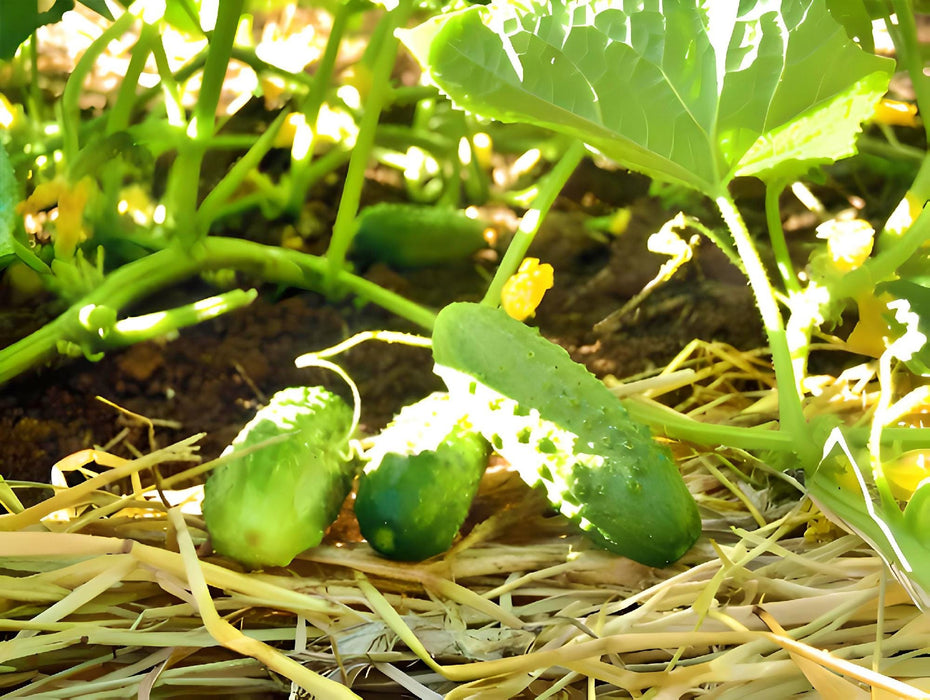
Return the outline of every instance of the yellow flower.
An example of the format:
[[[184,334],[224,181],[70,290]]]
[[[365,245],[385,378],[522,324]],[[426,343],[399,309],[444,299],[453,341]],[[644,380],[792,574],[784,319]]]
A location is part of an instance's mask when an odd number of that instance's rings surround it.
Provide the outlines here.
[[[554,285],[554,275],[552,266],[546,263],[540,264],[537,258],[525,258],[521,264],[517,272],[506,281],[502,289],[501,298],[503,308],[508,315],[520,321],[532,316],[540,303],[546,291]]]
[[[873,119],[879,123],[891,126],[906,126],[913,127],[918,125],[917,110],[917,106],[911,103],[888,99],[883,99],[877,104]]]
[[[62,178],[39,184],[28,198],[16,206],[15,211],[24,217],[27,231],[31,234],[38,235],[44,231],[46,221],[54,224],[54,232],[52,236],[56,258],[63,259],[72,257],[77,246],[90,236],[89,228],[84,224],[84,209],[96,190],[96,186],[91,176],[86,176],[73,185]]]

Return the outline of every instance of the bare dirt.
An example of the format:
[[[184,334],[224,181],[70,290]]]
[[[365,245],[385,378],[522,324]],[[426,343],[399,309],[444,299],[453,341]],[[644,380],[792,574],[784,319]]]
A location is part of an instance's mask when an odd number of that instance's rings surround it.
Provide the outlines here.
[[[122,457],[198,433],[206,433],[200,443],[205,460],[218,455],[264,400],[282,387],[306,383],[326,385],[338,392],[347,392],[340,379],[322,370],[296,369],[292,360],[300,354],[327,347],[363,329],[418,330],[372,305],[357,309],[350,301],[329,302],[316,293],[262,288],[260,296],[251,306],[181,332],[178,337],[111,352],[101,362],[72,361],[26,374],[0,389],[0,470],[7,479],[48,483],[51,464],[80,449],[101,446]],[[668,362],[691,339],[718,340],[746,350],[764,343],[749,289],[739,274],[712,244],[703,242],[694,259],[609,332],[594,332],[595,324],[620,307],[652,278],[665,258],[648,252],[644,240],[674,214],[648,195],[645,179],[584,164],[570,181],[530,252],[556,267],[556,285],[542,303],[534,322],[595,374],[625,377]],[[338,359],[361,388],[364,431],[376,432],[400,407],[439,387],[427,350],[368,342]],[[366,276],[436,309],[455,299],[478,299],[483,291],[493,255],[448,268],[402,272],[375,265]],[[632,206],[633,218],[626,232],[616,238],[596,239],[583,227],[586,218],[618,206]],[[209,296],[214,290],[204,283],[196,281],[147,302],[151,309]],[[5,310],[5,344],[39,322],[28,308]],[[145,422],[117,410],[114,406],[159,422],[152,436]]]

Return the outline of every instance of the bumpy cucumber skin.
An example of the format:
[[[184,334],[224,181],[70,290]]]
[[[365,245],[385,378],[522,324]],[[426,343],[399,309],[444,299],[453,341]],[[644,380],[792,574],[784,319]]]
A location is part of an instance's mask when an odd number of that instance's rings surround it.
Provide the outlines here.
[[[335,520],[349,491],[357,469],[356,461],[349,457],[348,436],[352,421],[352,409],[338,396],[320,387],[293,387],[277,392],[242,430],[223,454],[234,454],[274,438],[282,438],[223,464],[212,473],[205,485],[203,512],[215,551],[232,558],[251,568],[288,565],[297,554],[319,544],[327,527]]]
[[[371,460],[360,475],[355,510],[361,532],[375,550],[388,558],[404,561],[419,561],[445,551],[450,547],[467,515],[487,464],[489,445],[451,405],[447,394],[434,394],[404,409],[377,439]]]
[[[410,269],[466,260],[474,253],[487,245],[484,236],[485,225],[480,221],[466,216],[463,212],[434,206],[388,203],[381,203],[363,209],[358,219],[358,226],[353,242],[353,256],[367,262],[382,262],[394,267]]]
[[[470,401],[475,424],[530,485],[542,484],[552,504],[582,527],[598,545],[649,566],[665,566],[679,559],[700,536],[701,524],[697,508],[668,450],[654,441],[647,426],[634,422],[622,405],[601,382],[568,356],[565,350],[498,309],[470,303],[454,303],[439,312],[433,331],[433,350],[437,373],[445,379],[455,400]]]

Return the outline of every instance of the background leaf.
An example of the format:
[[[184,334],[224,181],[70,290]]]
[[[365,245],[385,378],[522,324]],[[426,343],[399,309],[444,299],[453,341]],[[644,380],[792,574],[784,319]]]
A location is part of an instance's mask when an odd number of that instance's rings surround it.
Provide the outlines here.
[[[916,314],[916,327],[911,331],[918,331],[912,336],[919,339],[922,335],[922,346],[914,349],[912,356],[905,361],[905,365],[915,374],[926,377],[930,375],[930,309],[930,288],[911,279],[896,279],[888,282],[884,282],[876,286],[876,294],[889,293],[896,299],[906,301],[910,310]],[[898,336],[903,335],[907,328],[895,319],[893,314],[889,313],[886,318],[892,330],[896,332]]]
[[[0,144],[0,270],[4,269],[15,257],[13,242],[16,221],[14,208],[20,197],[14,171],[2,144]]]
[[[714,196],[735,176],[788,177],[818,163],[852,155],[860,124],[886,89],[893,62],[862,51],[830,15],[823,0],[763,0],[736,2],[700,2],[696,0],[568,0],[535,0],[520,4],[499,2],[437,17],[399,35],[435,83],[463,108],[504,121],[527,121],[580,138],[612,159],[656,179],[683,184]]]
[[[8,60],[12,58],[21,44],[39,27],[43,25],[60,21],[64,13],[74,8],[74,0],[56,0],[54,4],[48,11],[39,12],[37,0],[0,0],[0,56],[0,60]]]
[[[75,6],[74,0],[56,0],[48,11],[38,12],[38,0],[0,0],[0,52],[0,60],[8,60],[12,58],[21,44],[39,27],[61,21],[65,12],[72,10]],[[114,19],[104,0],[79,0],[81,4],[110,20]]]

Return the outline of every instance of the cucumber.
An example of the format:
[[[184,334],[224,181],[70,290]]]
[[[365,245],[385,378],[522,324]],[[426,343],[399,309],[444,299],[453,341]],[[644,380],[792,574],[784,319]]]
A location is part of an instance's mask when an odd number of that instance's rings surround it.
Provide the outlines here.
[[[382,262],[397,268],[420,268],[464,260],[487,245],[484,235],[485,225],[482,221],[468,217],[463,211],[435,206],[391,203],[381,203],[365,208],[359,215],[353,245],[353,256],[365,262]]]
[[[436,393],[403,409],[389,426],[377,438],[369,453],[371,458],[360,475],[355,510],[361,532],[375,550],[388,558],[406,561],[419,561],[449,549],[467,515],[487,464],[489,445],[444,393]]]
[[[336,519],[357,471],[357,463],[350,455],[348,440],[352,424],[352,409],[338,396],[321,387],[293,387],[278,391],[242,430],[223,454],[234,456],[211,474],[205,485],[203,513],[215,552],[232,558],[251,568],[288,565],[298,553],[319,544],[327,527]],[[235,458],[237,453],[257,446],[254,450]]]
[[[438,313],[433,332],[433,353],[437,372],[448,386],[452,400],[466,409],[474,424],[530,485],[542,485],[552,505],[580,526],[600,546],[649,566],[664,566],[679,559],[700,536],[701,524],[697,508],[668,450],[654,441],[647,426],[634,422],[617,398],[582,366],[572,361],[567,352],[499,309],[471,303],[453,303]]]

